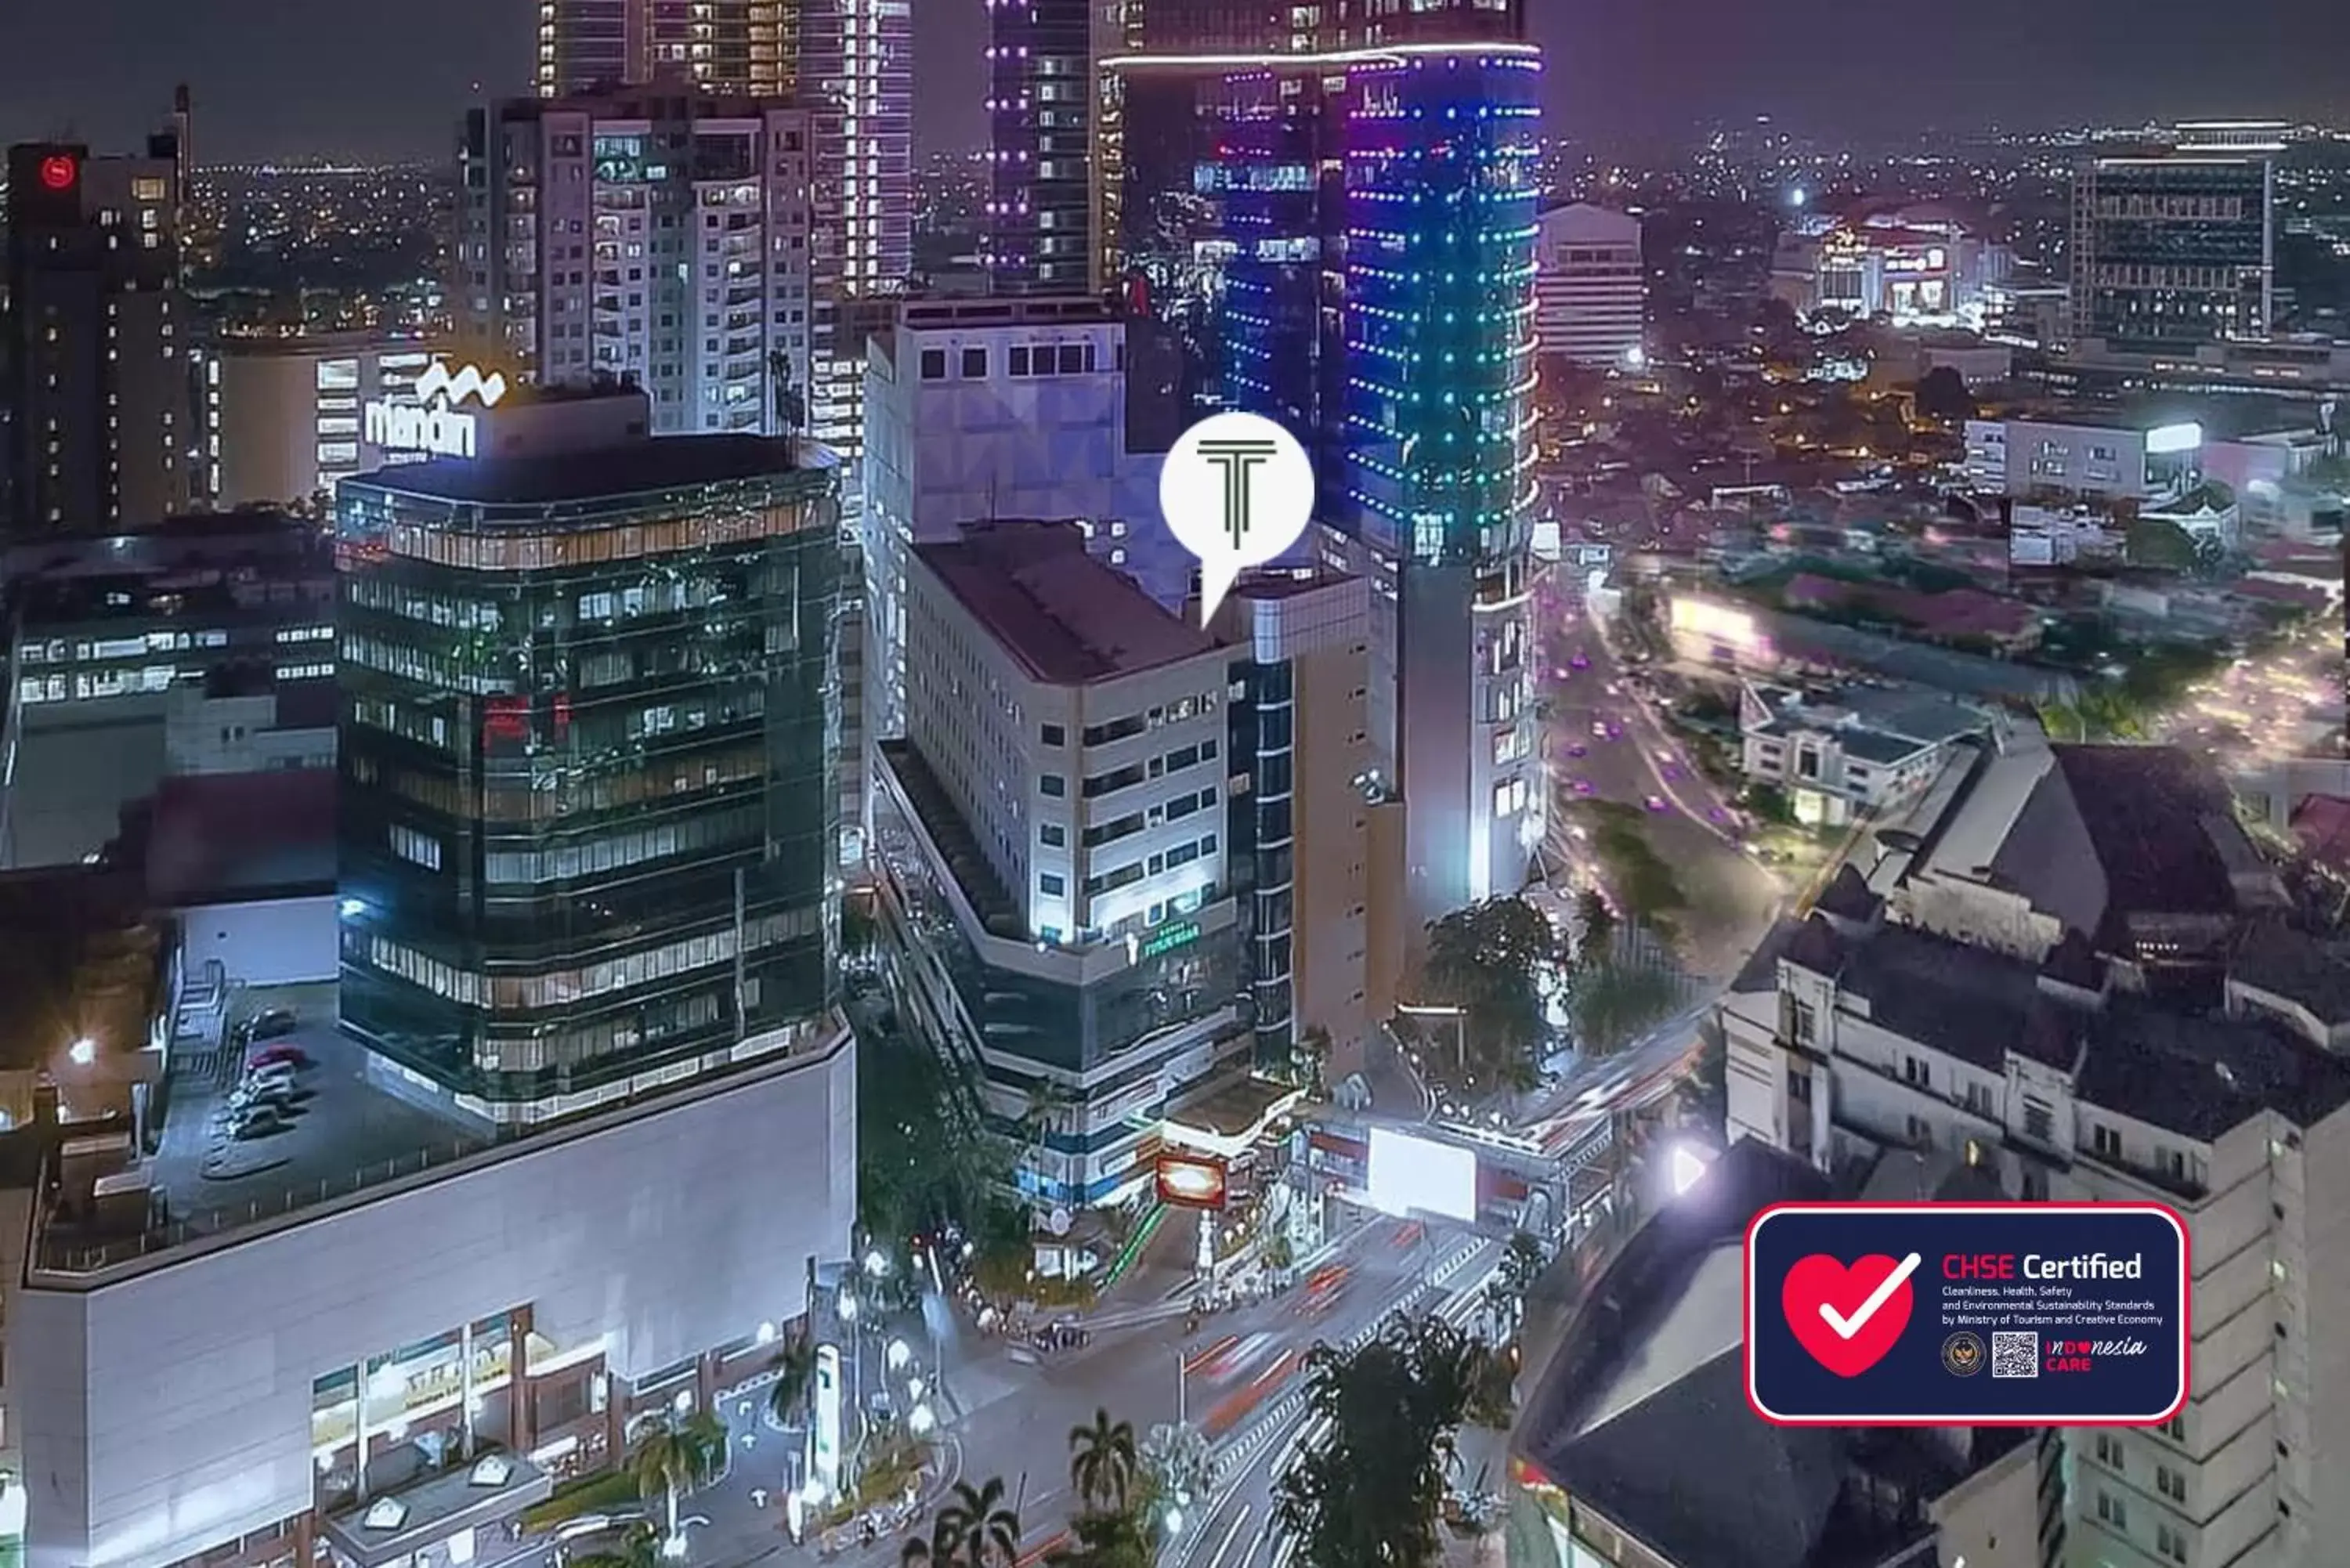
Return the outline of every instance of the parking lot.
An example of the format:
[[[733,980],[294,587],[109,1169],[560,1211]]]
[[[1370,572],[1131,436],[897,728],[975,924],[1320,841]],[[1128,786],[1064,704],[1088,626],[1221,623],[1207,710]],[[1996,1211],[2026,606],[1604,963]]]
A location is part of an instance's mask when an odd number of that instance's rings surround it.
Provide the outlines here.
[[[170,1106],[154,1163],[157,1186],[165,1193],[170,1220],[201,1235],[269,1218],[480,1147],[489,1141],[461,1123],[393,1095],[368,1076],[368,1054],[340,1034],[335,1016],[336,986],[328,983],[238,990],[227,1012],[228,1035],[218,1048],[182,1054],[171,1065]],[[291,1012],[290,1025],[245,1043],[240,1026],[275,1009]],[[281,1081],[266,1093],[238,1094],[256,1056],[279,1062],[261,1076]]]

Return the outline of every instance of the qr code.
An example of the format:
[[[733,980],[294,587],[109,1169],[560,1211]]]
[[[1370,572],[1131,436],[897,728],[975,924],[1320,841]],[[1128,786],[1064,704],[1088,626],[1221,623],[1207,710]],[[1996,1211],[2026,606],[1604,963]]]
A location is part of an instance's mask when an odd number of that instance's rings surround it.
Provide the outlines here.
[[[1995,1332],[1991,1336],[1991,1376],[1996,1379],[2037,1377],[2039,1359],[2039,1335],[2033,1332]]]

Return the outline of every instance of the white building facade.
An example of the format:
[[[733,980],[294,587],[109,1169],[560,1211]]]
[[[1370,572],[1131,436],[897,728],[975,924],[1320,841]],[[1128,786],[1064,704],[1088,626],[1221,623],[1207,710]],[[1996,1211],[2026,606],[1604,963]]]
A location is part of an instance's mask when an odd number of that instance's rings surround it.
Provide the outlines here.
[[[357,1505],[332,1501],[351,1484],[354,1446],[364,1430],[376,1452],[450,1413],[457,1383],[435,1394],[438,1360],[415,1349],[459,1334],[470,1341],[469,1396],[516,1441],[510,1457],[553,1475],[591,1452],[614,1461],[629,1415],[647,1407],[707,1408],[721,1389],[765,1367],[777,1326],[806,1311],[810,1261],[846,1255],[855,1212],[854,1044],[844,1031],[827,1049],[609,1114],[200,1242],[112,1259],[43,1256],[39,1244],[8,1288],[9,1390],[29,1493],[26,1561],[41,1568],[156,1568],[217,1552],[219,1561],[310,1566]]]
[[[909,302],[888,330],[873,338],[866,371],[861,525],[866,559],[870,733],[878,739],[906,734],[904,606],[910,553],[916,545],[952,540],[970,524],[1003,518],[1077,522],[1090,531],[1099,558],[1139,580],[1164,603],[1188,588],[1191,563],[1159,524],[1156,494],[1160,456],[1127,452],[1124,327],[1090,299]]]
[[[1029,1127],[1020,1185],[1046,1211],[1122,1201],[1147,1181],[1156,1117],[1179,1093],[1250,1047],[1243,1024],[1240,913],[1227,883],[1229,651],[1145,598],[1132,584],[1087,554],[1083,535],[1067,525],[1010,524],[971,530],[961,543],[920,546],[910,566],[907,740],[879,749],[874,850],[893,940],[892,973],[901,1002],[968,1077],[991,1121]]]
[[[2050,494],[2096,498],[2142,500],[2176,492],[2197,472],[2205,432],[2192,421],[2147,425],[2010,419],[1966,421],[1964,464],[1968,481],[1979,493],[2018,497]]]
[[[1646,279],[1639,219],[1589,203],[1572,203],[1541,214],[1537,243],[1535,329],[1539,354],[1596,368],[1638,368],[1644,356]]]

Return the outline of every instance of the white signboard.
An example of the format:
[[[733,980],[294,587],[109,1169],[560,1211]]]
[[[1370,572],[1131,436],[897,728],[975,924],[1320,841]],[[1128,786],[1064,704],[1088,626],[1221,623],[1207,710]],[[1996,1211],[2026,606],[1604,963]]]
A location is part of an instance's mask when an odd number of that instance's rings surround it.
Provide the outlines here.
[[[459,410],[469,400],[486,408],[494,407],[507,391],[507,382],[498,371],[485,375],[470,364],[453,372],[438,361],[427,367],[416,379],[412,403],[377,400],[363,407],[364,441],[383,451],[469,459],[478,454],[478,422],[475,415]]]
[[[841,1405],[841,1358],[839,1350],[832,1345],[819,1345],[815,1357],[811,1474],[828,1498],[837,1492],[840,1471]]]

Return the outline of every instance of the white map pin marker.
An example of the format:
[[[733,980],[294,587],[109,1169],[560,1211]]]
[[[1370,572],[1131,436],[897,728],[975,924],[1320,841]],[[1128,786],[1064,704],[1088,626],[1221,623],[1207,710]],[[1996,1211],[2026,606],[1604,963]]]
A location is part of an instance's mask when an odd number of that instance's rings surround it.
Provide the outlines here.
[[[1299,441],[1274,421],[1243,411],[1216,414],[1193,425],[1177,441],[1165,460],[1159,486],[1161,513],[1173,537],[1201,564],[1202,626],[1210,620],[1243,571],[1278,559],[1302,537],[1312,519],[1316,494],[1313,464]]]

